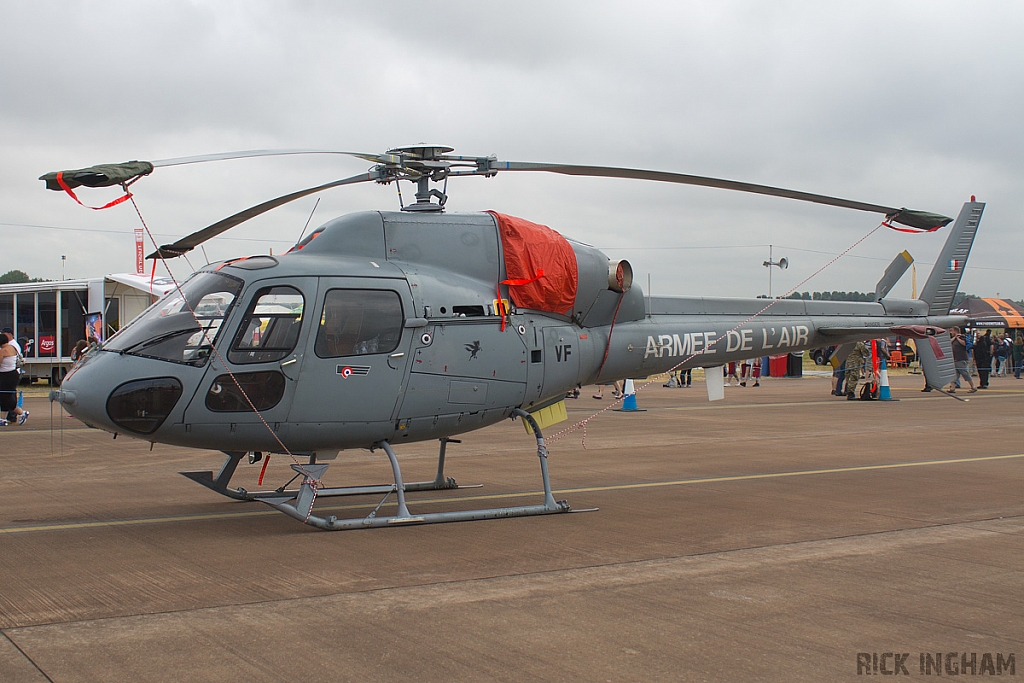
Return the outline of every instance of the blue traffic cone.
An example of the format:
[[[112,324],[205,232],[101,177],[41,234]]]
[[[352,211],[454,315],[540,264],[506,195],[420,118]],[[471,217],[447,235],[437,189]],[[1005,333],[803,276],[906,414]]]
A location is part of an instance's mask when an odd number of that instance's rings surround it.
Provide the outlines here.
[[[886,362],[883,358],[880,362],[880,379],[879,400],[890,401],[894,400],[891,395],[887,372],[887,367]]]
[[[631,379],[626,379],[625,382],[623,392],[624,397],[622,407],[618,410],[622,412],[643,412],[643,410],[638,408],[636,398],[636,393],[633,380]]]

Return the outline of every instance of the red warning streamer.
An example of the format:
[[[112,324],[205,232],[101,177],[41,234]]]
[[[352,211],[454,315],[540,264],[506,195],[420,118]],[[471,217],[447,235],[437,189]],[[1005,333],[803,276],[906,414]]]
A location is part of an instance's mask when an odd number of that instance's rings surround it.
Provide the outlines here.
[[[504,331],[506,327],[506,318],[507,312],[504,301],[502,298],[500,288],[501,285],[513,286],[521,286],[535,282],[544,277],[545,274],[543,269],[538,269],[536,275],[529,279],[508,279],[499,282],[496,289],[497,293],[497,302],[498,312],[501,317],[501,331]]]
[[[914,234],[921,233],[929,233],[934,232],[942,228],[944,226],[938,225],[931,228],[925,228],[897,227],[887,220],[882,222],[882,225],[890,229],[901,232]]]
[[[270,455],[268,453],[265,458],[263,466],[262,466],[258,480],[258,486],[262,486],[264,478],[265,473],[269,464],[270,459]]]
[[[81,206],[94,210],[103,210],[117,205],[131,198],[132,194],[126,190],[124,195],[100,207],[94,207],[86,205],[82,202],[79,199],[72,189],[67,184],[63,179],[63,172],[58,172],[56,178],[58,183],[65,192]]]

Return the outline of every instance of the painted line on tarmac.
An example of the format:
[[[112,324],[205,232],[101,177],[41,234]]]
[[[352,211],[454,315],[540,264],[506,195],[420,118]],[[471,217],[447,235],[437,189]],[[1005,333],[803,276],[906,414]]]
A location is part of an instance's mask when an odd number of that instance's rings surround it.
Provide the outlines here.
[[[970,463],[1017,459],[1024,459],[1024,454],[1010,454],[1012,455],[989,456],[883,464],[794,471],[787,472],[740,475],[659,482],[653,482],[559,490],[558,493],[573,493],[594,492],[701,484],[756,480],[786,478],[814,475],[835,474],[928,466]]]
[[[656,413],[667,411],[687,412],[692,411],[739,410],[797,407],[803,406],[846,405],[846,401],[838,397],[833,397],[828,399],[795,401],[760,402],[754,403],[723,403],[711,404],[705,403],[690,405],[662,406],[648,406],[642,411]],[[984,393],[971,394],[967,400],[973,400],[986,397],[994,398],[1024,394],[1023,390],[992,390],[986,389]],[[933,400],[939,399],[941,395],[902,397],[899,402],[911,402]],[[566,410],[570,416],[592,415],[594,411],[574,408]],[[886,401],[875,400],[873,401],[856,401],[857,405],[886,405]],[[919,389],[907,389],[899,388],[898,391],[907,391],[921,393]],[[626,414],[630,411],[613,411],[622,414]]]
[[[823,469],[727,476],[561,489],[552,492],[559,495],[566,494],[602,492],[758,480],[777,479],[817,475],[837,474],[930,466],[1024,459],[1024,454],[987,456],[830,468]],[[0,527],[0,535],[10,535],[35,532],[124,527],[181,522],[194,522],[277,515],[281,514],[273,510],[252,510],[226,513],[200,513],[184,515],[114,520],[42,524],[28,526]],[[416,500],[416,504],[456,503],[541,496],[541,491],[527,491]],[[325,505],[318,508],[320,512],[346,510],[373,509],[376,504]]]

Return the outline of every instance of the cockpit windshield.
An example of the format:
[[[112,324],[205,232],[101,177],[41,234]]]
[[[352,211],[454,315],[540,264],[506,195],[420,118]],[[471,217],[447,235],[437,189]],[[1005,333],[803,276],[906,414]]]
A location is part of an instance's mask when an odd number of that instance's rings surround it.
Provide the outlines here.
[[[211,272],[200,272],[184,283],[180,289],[169,293],[114,336],[104,345],[104,349],[193,365],[203,365],[209,356],[223,323],[242,287],[242,282],[233,277]]]

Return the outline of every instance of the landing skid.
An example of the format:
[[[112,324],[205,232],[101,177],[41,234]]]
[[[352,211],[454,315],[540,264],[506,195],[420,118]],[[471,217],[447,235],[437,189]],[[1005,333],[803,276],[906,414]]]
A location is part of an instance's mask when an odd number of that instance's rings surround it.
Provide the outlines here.
[[[551,490],[547,464],[548,453],[539,427],[533,417],[521,409],[515,409],[512,414],[529,422],[535,434],[544,490],[544,502],[538,505],[432,513],[413,515],[407,507],[405,492],[414,489],[403,483],[400,467],[393,449],[387,441],[378,442],[376,446],[382,449],[388,456],[393,472],[395,484],[387,489],[384,498],[370,514],[362,518],[339,519],[335,516],[321,517],[311,514],[315,499],[334,489],[319,488],[319,482],[329,464],[292,465],[292,469],[303,478],[297,494],[259,497],[261,501],[302,522],[324,530],[340,530],[504,518],[562,513],[572,511],[567,502],[554,500]],[[397,513],[389,516],[378,516],[378,512],[392,493],[397,495]],[[443,465],[444,448],[446,440],[442,439],[439,474]]]
[[[300,495],[301,489],[286,489],[289,484],[317,465],[313,457],[308,465],[291,465],[298,474],[285,484],[277,489],[251,492],[241,487],[230,488],[229,483],[245,453],[228,453],[227,458],[216,476],[210,471],[193,471],[179,472],[184,476],[204,486],[217,493],[236,500],[248,501],[294,497]],[[450,490],[482,487],[482,485],[459,485],[453,477],[444,477],[444,465],[447,442],[462,443],[458,440],[446,438],[441,439],[437,473],[433,481],[414,482],[405,485],[405,491],[421,491]],[[391,484],[326,488],[320,488],[317,492],[318,497],[346,496],[376,494],[387,494],[395,490],[395,486]],[[328,465],[321,465],[325,470]]]

